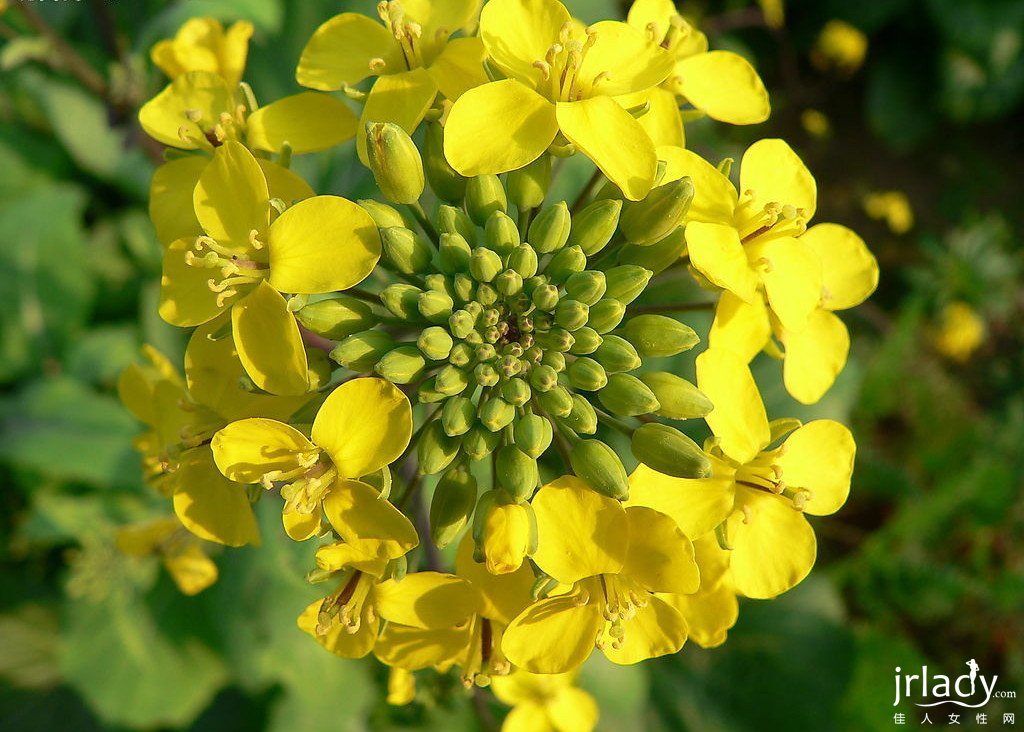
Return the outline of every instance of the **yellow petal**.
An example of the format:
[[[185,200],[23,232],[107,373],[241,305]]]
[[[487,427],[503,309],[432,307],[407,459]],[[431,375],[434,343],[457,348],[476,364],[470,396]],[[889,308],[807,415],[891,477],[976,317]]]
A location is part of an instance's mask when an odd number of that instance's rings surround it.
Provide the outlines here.
[[[151,137],[166,145],[182,149],[212,149],[211,145],[205,136],[205,130],[190,120],[186,113],[198,111],[204,124],[213,125],[222,113],[234,112],[234,104],[230,90],[225,80],[216,74],[202,71],[192,71],[179,76],[155,97],[143,105],[139,113],[139,123]],[[183,139],[179,133],[184,127],[187,132],[187,139]]]
[[[255,149],[278,153],[287,142],[295,155],[322,150],[335,146],[353,137],[357,130],[357,117],[344,102],[333,97],[313,92],[305,92],[283,98],[259,109],[248,118],[246,130],[248,144]]]
[[[193,203],[193,191],[208,161],[205,157],[191,156],[162,164],[154,173],[150,188],[149,213],[160,242],[166,245],[180,238],[192,239],[201,234],[202,230],[194,212]]]
[[[282,511],[282,522],[286,533],[293,541],[304,541],[320,533],[322,526],[322,513],[319,507],[311,513],[307,514],[286,510]]]
[[[243,75],[247,60],[248,44],[254,30],[253,24],[247,21],[237,21],[225,32],[221,48],[220,61],[221,73],[230,85],[238,85]]]
[[[770,433],[764,406],[759,391],[748,366],[732,352],[708,349],[696,358],[698,387],[714,404],[714,410],[706,416],[705,420],[719,439],[722,450],[729,457],[742,464],[749,462],[769,443]]]
[[[713,477],[706,479],[682,479],[661,474],[641,463],[630,477],[630,497],[627,506],[646,506],[672,518],[684,535],[695,540],[711,531],[731,514],[734,496],[732,476],[734,472],[727,464],[713,456],[709,456],[713,466]]]
[[[191,532],[202,539],[230,546],[256,545],[260,543],[258,526],[245,487],[222,476],[215,465],[209,446],[192,450],[184,455],[175,477],[175,490],[173,498],[173,507],[182,524]]]
[[[282,199],[288,206],[300,200],[312,197],[315,193],[304,179],[290,170],[265,159],[257,159],[266,179],[271,197]]]
[[[670,18],[678,13],[673,0],[634,0],[627,14],[627,21],[631,26],[645,32],[649,24],[653,23],[660,29],[662,36],[668,30]]]
[[[657,166],[657,158],[652,141],[636,119],[609,97],[594,97],[574,102],[561,102],[556,105],[556,115],[559,127],[565,137],[598,166],[607,178],[619,187],[625,197],[631,200],[639,200],[646,196],[653,184]]]
[[[502,622],[507,624],[530,603],[530,593],[534,579],[533,572],[527,563],[523,565],[513,572],[501,575],[491,574],[483,563],[478,563],[473,560],[474,542],[471,534],[467,533],[459,545],[456,557],[456,573],[470,582],[481,596],[480,614],[484,617]]]
[[[678,62],[675,68],[678,90],[695,107],[714,119],[731,124],[757,124],[769,118],[770,110],[768,95],[763,83],[751,64],[739,55],[728,51],[712,51],[691,56]]]
[[[169,517],[124,526],[118,529],[115,538],[118,551],[129,556],[144,557],[152,554],[164,540],[182,528],[180,521],[174,515]]]
[[[704,648],[714,648],[725,642],[728,630],[735,625],[739,612],[738,600],[735,591],[727,584],[718,584],[708,591],[703,590],[691,595],[667,595],[662,598],[682,615],[687,623],[689,631],[689,639]]]
[[[740,487],[737,493],[736,505],[738,510],[729,521],[728,532],[732,547],[730,567],[736,589],[740,594],[757,599],[767,599],[776,596],[798,584],[811,571],[816,555],[816,538],[810,525],[801,513],[795,510],[789,500],[763,492]]]
[[[616,100],[628,109],[636,104],[642,104],[646,101],[649,105],[648,111],[638,118],[639,123],[657,148],[665,146],[682,148],[685,144],[685,133],[677,101],[673,93],[661,87],[655,87],[639,94],[627,95]],[[670,178],[666,175],[661,182],[668,182],[682,176]],[[624,100],[631,101],[637,99],[635,103],[623,104]],[[664,159],[659,152],[658,159]]]
[[[303,86],[324,91],[337,90],[346,85],[353,86],[372,74],[369,62],[374,59],[382,59],[388,72],[404,67],[398,47],[392,34],[381,24],[364,15],[357,13],[342,13],[330,19],[317,28],[302,52],[296,74],[297,82]]]
[[[877,288],[879,273],[877,261],[861,238],[848,228],[837,224],[825,223],[812,226],[799,240],[810,248],[822,262],[822,306],[830,310],[840,310],[853,307],[864,301]]]
[[[397,459],[408,446],[412,431],[411,405],[403,393],[387,381],[374,378],[361,378],[351,380],[337,387],[324,402],[312,426],[312,441],[328,452],[342,477],[357,477],[373,473]]]
[[[554,726],[548,716],[545,706],[538,702],[528,701],[516,705],[511,709],[502,724],[501,732],[559,732],[558,728]]]
[[[444,130],[444,153],[451,166],[465,176],[505,172],[523,167],[541,155],[551,143],[558,130],[554,106],[538,94],[517,81],[508,79],[479,86],[464,93],[454,105],[449,113]],[[502,134],[495,134],[495,120],[501,120]]]
[[[557,732],[592,732],[596,725],[599,717],[598,705],[593,697],[583,690],[576,688],[567,688],[562,690],[549,700],[547,706],[547,713]]]
[[[287,472],[302,467],[298,453],[311,453],[317,448],[300,432],[291,426],[271,419],[252,418],[233,422],[217,432],[211,442],[215,462],[223,475],[236,482],[246,484],[259,483],[263,477],[275,472]]]
[[[407,18],[423,26],[424,37],[434,37],[440,29],[449,33],[457,29],[462,28],[471,22],[479,7],[477,0],[447,0],[441,3],[434,0],[402,0],[401,6]]]
[[[570,14],[561,3],[553,0],[492,0],[484,5],[480,20],[480,35],[489,55],[497,66],[509,76],[528,84],[533,88],[540,79],[540,72],[532,65],[535,61],[544,59],[550,46],[558,41],[560,32],[564,24],[570,21]]]
[[[429,72],[422,68],[416,68],[411,70],[380,77],[375,81],[365,101],[359,124],[359,131],[365,130],[367,124],[373,122],[390,122],[398,125],[409,134],[413,133],[436,98],[438,89]],[[356,137],[358,155],[363,164],[367,164],[366,145],[366,136],[360,132]]]
[[[805,488],[812,493],[804,508],[805,513],[819,516],[832,514],[844,504],[849,493],[856,448],[852,434],[843,424],[830,420],[816,420],[800,427],[787,438],[783,454],[777,461],[783,471],[783,480],[789,488]]]
[[[764,285],[769,304],[785,329],[793,331],[802,331],[807,325],[807,319],[818,306],[821,296],[822,278],[820,261],[811,249],[799,239],[784,237],[751,248],[750,256],[756,258],[761,278]]]
[[[733,223],[734,213],[738,200],[736,190],[728,178],[700,156],[681,147],[661,146],[656,150],[658,159],[666,162],[666,169],[662,182],[670,182],[687,176],[691,178],[694,186],[694,196],[687,214],[686,220],[729,225]]]
[[[252,154],[242,144],[232,141],[227,141],[217,149],[212,160],[203,171],[194,190],[193,201],[197,218],[207,234],[219,242],[229,242],[236,246],[246,246],[253,230],[262,235],[269,223],[269,189],[261,168]]]
[[[686,239],[691,262],[696,269],[715,285],[731,292],[744,301],[750,303],[757,297],[757,276],[748,263],[747,255],[740,241],[738,233],[733,227],[716,223],[708,223],[693,221],[686,225]]]
[[[468,582],[454,575],[431,571],[409,573],[400,581],[388,580],[377,585],[375,589],[376,608],[383,618],[397,624],[424,629],[442,629],[462,624],[475,614],[479,606],[479,596]]]
[[[159,68],[172,80],[186,71],[179,61],[174,49],[174,41],[171,39],[165,39],[158,42],[151,48],[150,57],[154,64]]]
[[[483,546],[487,571],[495,575],[510,574],[521,568],[529,550],[531,530],[530,520],[527,508],[519,504],[512,503],[501,505],[495,505],[488,512],[484,521]]]
[[[740,191],[754,191],[753,201],[756,209],[773,202],[805,209],[807,219],[812,218],[816,208],[816,184],[812,175],[797,155],[787,143],[779,139],[762,139],[751,145],[743,155],[740,168]]]
[[[363,555],[389,559],[400,557],[418,545],[418,537],[415,529],[409,520],[387,500],[379,497],[379,493],[371,485],[353,480],[338,480],[323,501],[323,512],[338,535]]]
[[[488,79],[483,64],[487,53],[480,38],[472,37],[470,38],[458,38],[448,41],[444,49],[431,65],[428,70],[438,89],[447,99],[454,101],[470,89],[487,83]]]
[[[338,571],[344,569],[356,569],[375,577],[382,577],[387,567],[388,560],[379,558],[374,554],[367,555],[361,551],[361,547],[340,541],[336,541],[329,544],[318,546],[315,555],[316,564],[319,569],[330,571]]]
[[[284,299],[276,290],[263,281],[252,292],[233,306],[231,311],[233,340],[240,360],[247,374],[258,387],[272,394],[293,396],[305,394],[309,389],[306,355],[297,324]]]
[[[620,648],[615,648],[613,644],[614,639],[609,636],[605,638],[604,653],[613,662],[624,665],[634,664],[652,658],[675,653],[681,649],[689,635],[686,621],[677,610],[658,597],[648,596],[647,605],[638,609],[635,616],[623,624],[625,631]]]
[[[381,247],[377,226],[363,208],[344,198],[325,195],[307,199],[287,209],[274,221],[269,233],[270,284],[279,291],[302,294],[316,294],[348,289],[362,281],[373,269],[380,257]]]
[[[218,294],[210,289],[209,282],[212,271],[206,268],[188,265],[185,254],[193,248],[193,240],[179,239],[172,243],[165,252],[163,259],[159,312],[161,317],[168,323],[181,327],[191,327],[210,321],[223,311],[227,305],[222,306],[218,304]]]
[[[179,590],[184,594],[190,596],[197,594],[215,583],[218,578],[218,569],[215,563],[206,555],[198,544],[191,544],[182,551],[165,556],[164,564]]]
[[[330,652],[344,658],[363,658],[371,652],[377,639],[380,622],[376,615],[367,615],[370,608],[368,603],[364,603],[360,609],[360,614],[358,630],[354,633],[347,632],[346,626],[339,622],[333,623],[327,633],[321,636],[317,634],[318,616],[323,600],[319,599],[309,605],[299,617],[297,623],[300,629],[307,633]]]
[[[533,559],[542,570],[564,584],[571,584],[581,579],[605,573],[615,574],[621,570],[628,549],[629,535],[628,520],[621,504],[592,490],[575,476],[564,476],[541,488],[531,500],[538,526],[538,547]]]
[[[588,91],[592,95],[616,96],[655,87],[667,78],[673,69],[674,61],[672,55],[658,45],[651,43],[646,33],[622,22],[608,20],[595,23],[586,30],[594,37],[592,45],[585,55],[578,73],[579,82],[588,88],[601,73],[610,72],[610,78],[602,78]]]
[[[650,508],[639,506],[633,506],[626,509],[630,540],[629,549],[621,574],[637,580],[647,589],[658,592],[691,593],[697,591],[700,581],[692,544],[670,517]]]
[[[587,659],[593,649],[598,632],[604,626],[604,618],[599,604],[595,602],[579,605],[575,596],[562,596],[539,601],[529,607],[510,624],[503,635],[502,650],[507,658],[515,665],[533,673],[548,674],[561,673],[575,669]]]
[[[771,335],[771,326],[767,308],[762,298],[756,298],[749,304],[729,292],[723,292],[716,308],[715,315],[709,335],[709,346],[718,349],[730,350],[748,363],[763,349]]]
[[[466,623],[460,627],[426,630],[394,624],[389,624],[380,635],[374,648],[374,652],[378,659],[392,668],[399,668],[412,671],[439,666],[451,665],[463,655],[472,640],[471,632],[472,624]]]
[[[784,331],[781,338],[785,348],[785,358],[783,372],[784,382],[787,390],[795,399],[805,404],[814,404],[827,392],[846,363],[850,342],[848,331],[842,321],[832,312],[819,309],[811,314],[804,329],[799,332]]]

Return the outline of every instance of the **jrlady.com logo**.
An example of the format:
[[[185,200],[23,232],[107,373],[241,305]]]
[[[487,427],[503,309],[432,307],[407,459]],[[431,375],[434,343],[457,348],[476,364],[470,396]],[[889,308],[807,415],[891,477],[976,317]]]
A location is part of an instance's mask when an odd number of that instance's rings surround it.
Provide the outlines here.
[[[895,668],[895,698],[893,706],[897,706],[901,700],[911,701],[918,697],[921,701],[912,701],[918,707],[933,707],[946,704],[951,704],[969,708],[980,708],[989,703],[992,698],[1016,698],[1016,691],[999,691],[995,689],[998,675],[987,676],[981,673],[979,665],[974,658],[965,663],[969,671],[953,679],[943,674],[929,675],[928,666],[922,666],[919,674],[904,674],[899,666]]]

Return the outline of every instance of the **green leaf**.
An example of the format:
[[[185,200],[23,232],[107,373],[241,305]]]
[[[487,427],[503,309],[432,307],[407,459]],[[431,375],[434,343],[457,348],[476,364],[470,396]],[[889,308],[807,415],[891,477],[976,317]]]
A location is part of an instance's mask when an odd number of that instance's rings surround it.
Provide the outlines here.
[[[115,386],[120,372],[127,366],[137,360],[139,345],[138,329],[135,325],[126,324],[115,326],[103,326],[87,332],[70,347],[65,362],[68,372],[79,380],[110,389]]]
[[[87,171],[104,178],[112,178],[119,168],[125,147],[125,133],[111,127],[106,106],[98,99],[77,86],[40,77],[43,84],[40,91],[42,103],[54,133],[78,165]]]

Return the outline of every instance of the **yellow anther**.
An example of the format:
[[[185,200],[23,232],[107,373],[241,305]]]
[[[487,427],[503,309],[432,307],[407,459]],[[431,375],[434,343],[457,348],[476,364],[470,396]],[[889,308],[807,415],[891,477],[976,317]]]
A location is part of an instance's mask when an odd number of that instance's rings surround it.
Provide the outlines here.
[[[753,520],[753,512],[748,504],[744,504],[741,508],[743,515],[743,523],[747,525],[751,524]]]
[[[257,229],[253,229],[249,231],[248,242],[254,249],[259,250],[263,249],[264,245],[258,238],[259,233]]]
[[[200,110],[194,109],[186,109],[184,113],[186,118],[193,123],[198,123],[202,118],[202,114]]]
[[[542,81],[548,81],[551,76],[551,65],[544,61],[539,60],[533,62],[532,66],[540,70],[542,77]]]
[[[384,59],[379,57],[376,57],[369,60],[369,69],[373,72],[378,74],[383,72],[387,65]]]

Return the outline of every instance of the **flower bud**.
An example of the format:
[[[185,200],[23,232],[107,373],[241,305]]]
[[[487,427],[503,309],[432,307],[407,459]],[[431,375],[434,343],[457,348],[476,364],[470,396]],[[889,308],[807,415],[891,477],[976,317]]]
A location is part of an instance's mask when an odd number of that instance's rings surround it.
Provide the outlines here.
[[[501,294],[507,298],[511,297],[522,291],[523,283],[523,278],[515,271],[511,269],[507,269],[497,276],[494,281],[495,289]]]
[[[468,267],[472,251],[466,239],[461,234],[442,232],[440,236],[438,259],[438,267],[447,274],[454,274],[465,271]]]
[[[435,377],[430,377],[422,382],[417,389],[417,398],[420,403],[429,404],[444,401],[447,397],[435,389],[436,381]]]
[[[429,514],[431,538],[437,547],[442,549],[452,543],[467,525],[477,502],[477,481],[465,467],[457,467],[448,470],[440,479],[435,489],[431,502]]]
[[[417,340],[417,346],[423,355],[427,358],[434,361],[440,361],[448,358],[454,343],[453,339],[447,330],[438,326],[430,326],[422,331]]]
[[[564,371],[566,367],[566,359],[562,353],[555,351],[546,351],[542,357],[541,364],[549,367],[558,373]]]
[[[557,385],[547,391],[539,394],[538,399],[541,406],[547,413],[555,417],[565,417],[572,411],[572,402],[571,393],[563,386]]]
[[[508,267],[512,269],[525,279],[531,278],[536,274],[538,267],[538,259],[536,251],[529,244],[520,244],[510,253],[508,261]]]
[[[622,416],[635,416],[647,414],[656,411],[661,407],[653,392],[639,379],[629,374],[619,373],[608,376],[608,384],[597,393],[601,402],[611,413]]]
[[[651,271],[637,265],[622,265],[609,269],[606,274],[607,289],[605,293],[607,297],[616,299],[626,305],[632,302],[643,292],[653,275]]]
[[[502,397],[512,405],[517,407],[525,405],[531,398],[532,392],[527,382],[521,378],[514,378],[505,382],[501,387]]]
[[[446,395],[453,395],[462,393],[469,386],[470,376],[468,372],[461,368],[448,364],[441,368],[435,378],[435,389],[440,393]]]
[[[493,432],[498,432],[512,422],[515,416],[515,408],[510,404],[499,397],[492,397],[483,405],[479,411],[480,421],[483,426]]]
[[[500,433],[493,432],[480,425],[475,425],[463,436],[462,441],[463,450],[471,460],[479,460],[489,455],[497,446],[501,439]]]
[[[539,334],[538,339],[538,343],[545,349],[563,353],[568,352],[573,345],[575,340],[571,333],[562,328],[553,328],[545,333]]]
[[[477,281],[482,282],[491,282],[501,272],[503,267],[501,257],[495,252],[485,247],[477,247],[472,253],[469,264],[470,272]]]
[[[471,219],[479,226],[484,226],[492,213],[496,211],[507,212],[507,201],[505,191],[497,175],[481,175],[469,179],[467,183],[465,198],[466,209]]]
[[[596,359],[605,369],[608,374],[629,372],[643,364],[634,347],[626,340],[618,336],[606,335],[594,353]]]
[[[307,358],[307,372],[310,391],[319,389],[322,386],[330,382],[331,376],[334,367],[326,353],[318,348],[307,347],[305,350]]]
[[[422,293],[420,289],[412,285],[404,283],[398,283],[385,287],[381,293],[381,301],[388,310],[397,317],[407,321],[422,321],[418,306],[419,298]]]
[[[606,277],[604,272],[589,270],[572,274],[566,281],[565,286],[566,293],[569,298],[580,301],[589,306],[595,304],[606,294]]]
[[[544,392],[548,391],[558,384],[558,376],[554,369],[547,365],[541,364],[531,370],[529,376],[530,384],[539,392]]]
[[[395,384],[406,384],[416,379],[424,370],[426,362],[423,356],[415,346],[409,345],[403,345],[389,351],[375,365],[374,370],[384,378]]]
[[[447,294],[437,291],[431,290],[421,294],[418,299],[417,307],[422,316],[430,322],[440,324],[445,323],[452,314],[454,303],[453,299]]]
[[[569,246],[578,245],[586,255],[591,256],[603,249],[610,241],[618,225],[622,204],[621,200],[610,199],[596,200],[572,217],[572,224],[568,242]]]
[[[455,396],[446,400],[441,413],[441,422],[445,432],[448,436],[453,437],[465,434],[470,429],[476,418],[476,407],[468,397]]]
[[[686,242],[683,227],[679,227],[657,242],[647,246],[626,245],[618,252],[618,260],[622,265],[630,264],[640,266],[652,271],[654,274],[658,274],[679,261],[680,257],[686,252]]]
[[[589,309],[587,305],[575,300],[563,299],[557,304],[555,312],[555,323],[569,331],[574,331],[586,324],[589,316]]]
[[[562,284],[574,273],[582,271],[585,267],[587,262],[586,256],[578,246],[569,246],[560,250],[548,264],[544,271],[553,283]]]
[[[425,158],[424,163],[426,177],[432,189],[439,199],[450,202],[461,201],[464,196],[467,180],[450,166],[443,153],[443,127],[437,121],[426,124],[424,151]]]
[[[498,449],[496,465],[498,482],[516,502],[520,503],[530,498],[539,484],[539,474],[537,461],[515,446],[507,445]]]
[[[376,330],[367,330],[351,335],[344,339],[331,351],[330,356],[333,360],[352,371],[363,372],[371,370],[374,366],[395,344],[391,336],[385,332]]]
[[[472,301],[476,288],[476,283],[474,279],[463,272],[458,272],[452,279],[452,283],[453,297],[458,301],[463,303]]]
[[[497,303],[499,297],[497,291],[490,285],[486,283],[481,283],[477,289],[476,302],[480,303],[483,306],[488,307]]]
[[[624,467],[615,452],[603,442],[591,439],[582,439],[573,445],[570,455],[570,461],[574,472],[595,491],[601,494],[620,501],[628,499],[628,478]]]
[[[598,421],[595,409],[581,394],[572,394],[572,400],[573,404],[571,412],[562,420],[564,424],[578,434],[592,434],[596,433]]]
[[[634,456],[641,462],[660,473],[680,478],[706,478],[711,476],[711,464],[704,452],[694,441],[678,430],[660,423],[649,423],[641,426],[634,432],[631,443]]]
[[[341,295],[307,304],[294,313],[298,321],[311,332],[332,340],[339,340],[354,333],[372,328],[378,320],[367,303],[350,296]]]
[[[538,415],[530,413],[525,415],[517,420],[514,429],[514,437],[516,446],[529,456],[535,458],[539,457],[549,448],[553,435],[552,425],[550,421]]]
[[[500,379],[500,375],[495,367],[489,364],[478,364],[474,369],[474,376],[477,382],[481,386],[488,387],[497,384]]]
[[[596,361],[587,357],[577,358],[566,370],[570,383],[576,388],[583,391],[596,391],[603,388],[608,382],[607,374],[601,365]]]
[[[484,562],[489,573],[496,575],[509,574],[519,569],[530,551],[532,529],[530,515],[531,509],[525,505],[495,501],[483,516],[483,523],[481,548]]]
[[[460,339],[464,339],[467,335],[475,330],[476,324],[476,319],[468,311],[461,309],[452,313],[448,320],[448,326],[451,334]]]
[[[604,338],[592,328],[584,326],[573,332],[575,341],[569,352],[575,355],[584,355],[593,353],[599,347]]]
[[[443,205],[439,207],[437,219],[439,233],[457,234],[463,237],[471,247],[475,245],[477,229],[469,217],[462,209],[447,205]]]
[[[396,271],[407,274],[417,273],[425,270],[431,262],[433,254],[428,244],[416,233],[405,227],[390,227],[380,230],[382,248],[387,261]]]
[[[543,254],[556,251],[564,247],[569,237],[571,222],[570,212],[564,201],[542,210],[536,217],[530,225],[527,239],[537,252]]]
[[[642,373],[639,377],[654,393],[661,406],[656,414],[672,419],[683,419],[702,418],[711,412],[713,408],[712,402],[690,382],[673,374],[665,372]]]
[[[411,204],[417,202],[423,192],[425,184],[422,160],[418,150],[408,134],[397,124],[382,122],[371,122],[366,125],[366,139],[367,163],[382,194],[392,202],[402,204]]]
[[[484,238],[485,246],[496,252],[502,257],[507,256],[514,248],[520,244],[520,235],[516,224],[508,215],[501,211],[495,211],[489,217],[484,228]]]
[[[455,343],[449,356],[449,361],[452,365],[460,367],[466,366],[473,360],[474,347],[466,343]]]
[[[381,229],[396,226],[406,226],[408,222],[403,217],[399,211],[388,205],[371,199],[360,199],[356,203],[370,215],[377,227]]]
[[[642,358],[669,357],[693,348],[700,340],[693,329],[672,318],[660,315],[646,314],[631,318],[624,327],[622,333],[634,346]]]
[[[419,469],[424,473],[428,475],[436,474],[448,467],[458,454],[460,446],[460,441],[449,437],[445,434],[442,424],[439,420],[435,420],[424,428],[419,438],[417,446],[417,454]]]
[[[553,311],[559,300],[559,295],[558,288],[551,284],[546,283],[538,286],[533,292],[532,301],[537,308],[543,311]]]
[[[508,199],[520,211],[535,208],[543,203],[550,183],[551,171],[551,155],[543,154],[533,162],[522,168],[509,172],[507,176],[507,186]]]
[[[690,178],[685,177],[654,188],[642,201],[630,201],[624,205],[620,220],[620,229],[630,243],[641,246],[653,244],[667,235],[681,223],[692,201],[694,189]]]
[[[625,314],[625,306],[621,301],[607,296],[590,308],[590,316],[587,324],[599,334],[605,334],[616,328],[621,322]]]

